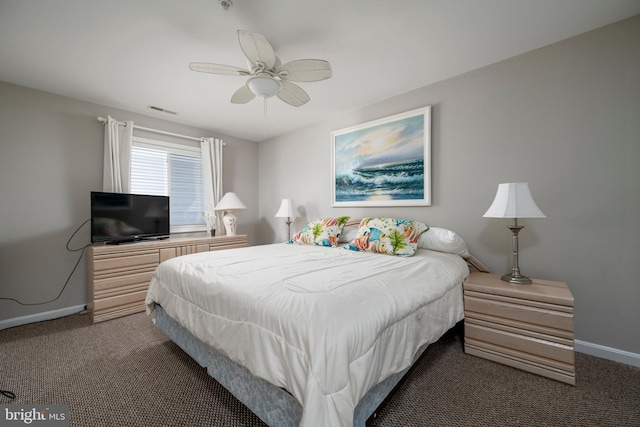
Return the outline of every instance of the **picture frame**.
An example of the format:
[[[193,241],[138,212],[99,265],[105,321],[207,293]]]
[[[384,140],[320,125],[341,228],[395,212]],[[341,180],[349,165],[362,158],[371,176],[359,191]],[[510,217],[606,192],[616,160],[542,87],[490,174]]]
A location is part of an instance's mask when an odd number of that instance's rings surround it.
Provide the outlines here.
[[[423,206],[431,206],[431,105],[331,132],[331,153],[332,207]]]

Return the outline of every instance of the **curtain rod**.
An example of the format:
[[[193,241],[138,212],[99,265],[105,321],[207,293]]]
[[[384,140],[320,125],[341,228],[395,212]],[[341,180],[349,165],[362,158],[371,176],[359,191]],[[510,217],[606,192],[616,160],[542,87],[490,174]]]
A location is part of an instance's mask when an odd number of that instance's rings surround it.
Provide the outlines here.
[[[135,129],[152,132],[160,134],[182,138],[196,141],[200,141],[203,139],[201,138],[194,137],[173,133],[159,130],[135,125],[132,127]],[[108,121],[103,117],[98,117],[97,120],[104,124]],[[119,125],[126,126],[126,123],[117,121],[115,122]],[[227,145],[224,142],[223,145]]]

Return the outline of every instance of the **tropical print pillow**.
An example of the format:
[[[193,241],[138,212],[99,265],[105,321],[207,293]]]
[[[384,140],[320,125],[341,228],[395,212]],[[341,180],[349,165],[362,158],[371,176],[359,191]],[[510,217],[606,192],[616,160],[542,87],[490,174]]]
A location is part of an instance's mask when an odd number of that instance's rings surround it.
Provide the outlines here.
[[[296,233],[288,243],[297,244],[336,247],[345,224],[349,218],[348,216],[341,216],[339,217],[328,217],[315,221],[311,222],[303,228],[300,232]]]
[[[430,228],[421,222],[406,219],[384,218],[364,218],[360,223],[356,237],[350,244],[344,246],[345,249],[356,251],[362,251],[379,253],[398,256],[413,256],[415,253],[420,235]]]

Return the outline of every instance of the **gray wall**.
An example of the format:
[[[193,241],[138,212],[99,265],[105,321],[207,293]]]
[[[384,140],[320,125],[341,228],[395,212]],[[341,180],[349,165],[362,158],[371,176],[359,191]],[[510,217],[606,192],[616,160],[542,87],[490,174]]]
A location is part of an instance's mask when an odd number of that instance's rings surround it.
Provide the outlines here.
[[[57,296],[74,267],[80,252],[67,252],[65,245],[75,230],[90,216],[89,191],[102,189],[103,127],[96,117],[111,115],[121,121],[130,120],[141,126],[193,136],[211,136],[223,138],[227,143],[224,152],[224,191],[235,191],[249,209],[239,213],[239,233],[248,234],[251,245],[256,242],[258,219],[258,147],[255,143],[157,119],[0,82],[0,297],[14,298],[26,303],[50,300]],[[63,294],[57,301],[42,305],[23,306],[12,301],[0,300],[0,321],[28,316],[40,316],[44,313],[86,305],[85,259],[82,259]],[[79,231],[70,244],[72,248],[82,247],[90,241],[88,223]]]
[[[510,270],[510,220],[482,218],[494,197],[499,182],[529,182],[533,197],[548,218],[524,220],[520,239],[521,267],[524,275],[567,282],[575,298],[575,337],[585,345],[640,355],[640,281],[636,264],[640,258],[640,166],[640,16],[370,106],[305,129],[259,144],[260,244],[285,240],[286,230],[281,219],[273,218],[282,198],[293,198],[303,214],[291,228],[300,229],[309,220],[328,215],[346,214],[355,217],[383,215],[414,218],[430,225],[451,228],[464,238],[472,252],[498,274]],[[432,206],[399,208],[331,208],[330,131],[432,104]]]

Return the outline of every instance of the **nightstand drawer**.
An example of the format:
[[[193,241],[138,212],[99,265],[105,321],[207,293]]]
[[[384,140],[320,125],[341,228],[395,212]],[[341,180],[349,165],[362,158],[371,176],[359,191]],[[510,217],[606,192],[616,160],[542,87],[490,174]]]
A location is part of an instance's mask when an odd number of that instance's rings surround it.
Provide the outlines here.
[[[573,365],[532,356],[515,350],[507,349],[482,342],[477,342],[471,338],[465,341],[465,353],[479,357],[546,377],[569,384],[575,385],[575,369]]]
[[[568,331],[573,331],[573,317],[572,308],[545,303],[538,303],[527,301],[524,303],[520,300],[512,298],[489,295],[471,291],[465,291],[464,297],[465,311],[470,312],[484,313],[493,316],[506,319],[510,319],[542,326]]]
[[[498,325],[493,325],[489,326],[473,323],[473,319],[469,319],[465,321],[465,337],[474,340],[514,350],[531,355],[553,360],[572,365],[574,364],[574,349],[572,340],[561,340],[556,337],[545,337],[540,334],[533,336],[526,330],[518,330],[514,328],[503,328]]]

